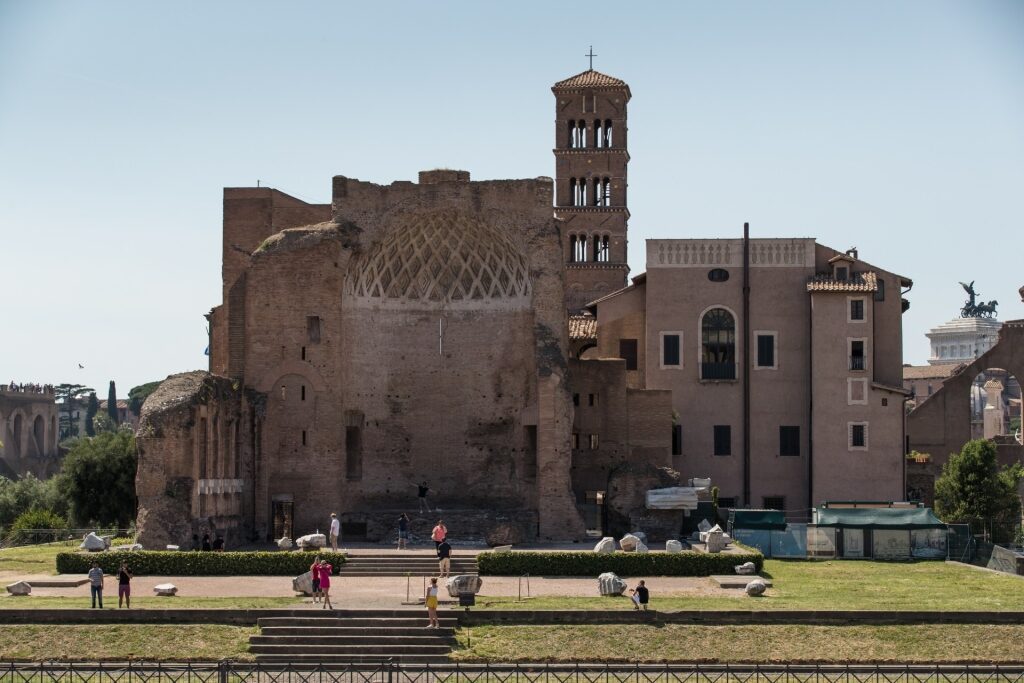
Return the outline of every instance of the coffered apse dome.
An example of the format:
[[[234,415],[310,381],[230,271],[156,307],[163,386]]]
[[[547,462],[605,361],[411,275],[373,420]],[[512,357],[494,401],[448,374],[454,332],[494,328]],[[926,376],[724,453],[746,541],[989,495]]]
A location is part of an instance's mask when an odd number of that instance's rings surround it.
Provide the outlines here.
[[[399,308],[470,308],[493,307],[508,309],[528,308],[530,304],[531,287],[527,262],[522,250],[504,233],[476,218],[461,212],[445,210],[408,217],[351,265],[346,282],[346,293],[352,303],[359,306]]]

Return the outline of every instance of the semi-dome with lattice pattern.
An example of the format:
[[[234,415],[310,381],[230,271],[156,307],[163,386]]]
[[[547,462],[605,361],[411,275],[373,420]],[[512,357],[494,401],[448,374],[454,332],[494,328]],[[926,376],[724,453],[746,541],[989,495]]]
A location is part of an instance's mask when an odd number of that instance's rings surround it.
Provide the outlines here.
[[[521,308],[529,306],[531,288],[526,259],[515,243],[504,233],[475,218],[455,212],[436,212],[410,218],[394,229],[353,264],[346,281],[346,289],[353,301],[376,305],[475,307],[482,303],[501,303],[504,307]]]

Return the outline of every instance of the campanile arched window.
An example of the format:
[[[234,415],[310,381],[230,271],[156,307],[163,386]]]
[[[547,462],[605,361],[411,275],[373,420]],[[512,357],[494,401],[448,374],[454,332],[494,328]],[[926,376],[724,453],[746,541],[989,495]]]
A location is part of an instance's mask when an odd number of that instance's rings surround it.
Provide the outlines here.
[[[701,380],[730,380],[736,378],[736,353],[735,349],[736,331],[735,319],[731,312],[723,308],[712,308],[703,315],[701,322]]]

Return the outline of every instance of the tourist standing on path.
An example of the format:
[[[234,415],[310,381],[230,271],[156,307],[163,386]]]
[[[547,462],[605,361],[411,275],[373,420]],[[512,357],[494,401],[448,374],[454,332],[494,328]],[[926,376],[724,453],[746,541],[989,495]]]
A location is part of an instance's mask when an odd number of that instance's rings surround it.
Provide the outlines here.
[[[333,609],[329,595],[330,585],[330,579],[333,567],[326,560],[322,560],[319,565],[320,573],[320,590],[324,609]]]
[[[130,608],[130,582],[133,576],[128,568],[127,563],[122,562],[118,572],[118,608],[122,608],[122,600],[126,608]]]
[[[309,569],[311,575],[311,579],[313,602],[315,604],[319,602],[321,597],[320,590],[320,567],[321,559],[318,555],[314,560]]]
[[[201,550],[205,552],[206,551],[211,551],[212,549],[210,537],[208,533],[203,535],[202,540]]]
[[[442,520],[438,520],[437,524],[432,531],[431,538],[435,543],[435,547],[436,549],[447,536],[448,531]]]
[[[104,574],[98,563],[94,561],[88,573],[88,578],[90,582],[90,590],[92,601],[92,608],[97,608],[97,601],[99,610],[103,608],[102,599],[102,595],[104,579]]]
[[[426,481],[422,481],[417,485],[418,491],[418,497],[421,511],[431,512],[427,501],[427,495],[429,491],[429,488]]]
[[[340,532],[340,522],[336,515],[338,514],[331,512],[330,533],[330,540],[333,552],[338,552],[338,543]]]
[[[645,580],[640,580],[637,586],[632,591],[632,598],[634,602],[634,609],[638,610],[642,609],[647,611],[649,600],[649,591],[645,584]]]
[[[446,538],[437,545],[437,553],[439,560],[439,569],[441,577],[448,577],[450,573],[450,558],[452,549]]]
[[[425,605],[427,609],[429,622],[427,628],[439,628],[439,623],[437,614],[438,602],[438,588],[437,584],[438,578],[432,577],[430,581],[430,585],[427,589],[425,595]]]
[[[403,512],[398,519],[398,544],[397,549],[401,550],[406,548],[408,543],[408,528],[409,518],[407,514]]]

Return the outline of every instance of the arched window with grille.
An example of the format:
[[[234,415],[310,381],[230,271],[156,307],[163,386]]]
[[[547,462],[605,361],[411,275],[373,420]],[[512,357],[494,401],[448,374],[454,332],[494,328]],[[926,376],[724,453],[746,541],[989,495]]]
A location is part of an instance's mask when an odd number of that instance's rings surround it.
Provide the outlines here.
[[[702,317],[701,324],[701,380],[732,380],[736,378],[736,328],[734,315],[725,308],[718,307],[706,311]]]

